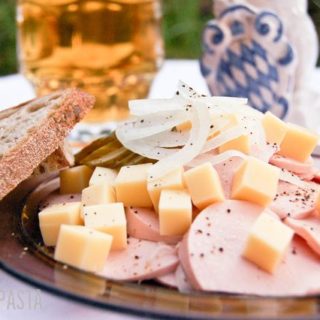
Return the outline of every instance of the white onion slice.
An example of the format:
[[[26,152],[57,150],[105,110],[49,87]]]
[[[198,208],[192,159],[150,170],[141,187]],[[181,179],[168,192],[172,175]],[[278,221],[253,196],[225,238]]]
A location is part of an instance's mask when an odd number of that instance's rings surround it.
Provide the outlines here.
[[[146,143],[151,144],[157,147],[169,148],[176,147],[180,147],[186,144],[188,140],[190,135],[190,131],[181,132],[179,131],[175,131],[169,130],[171,131],[166,131],[152,136],[144,140]]]
[[[244,134],[245,134],[245,132],[241,127],[237,126],[236,126],[221,133],[217,136],[207,141],[202,151],[203,153],[208,152],[219,147],[224,144],[230,141],[235,139]]]
[[[155,146],[151,144],[149,144],[145,141],[141,140],[142,141],[136,141],[126,142],[125,147],[129,150],[142,156],[150,159],[159,160],[165,158],[174,154],[180,150],[179,148],[164,148]]]
[[[213,165],[220,164],[218,163],[224,162],[230,159],[230,158],[237,157],[244,159],[246,159],[248,156],[241,152],[236,150],[229,150],[217,155],[213,155],[212,153],[207,153],[201,154],[187,164],[188,167],[195,167],[204,163],[205,162],[209,162]]]
[[[190,136],[185,146],[175,153],[161,160],[151,167],[149,174],[149,180],[157,179],[167,174],[180,166],[182,166],[189,162],[197,156],[201,151],[203,147],[206,142],[210,128],[211,123],[210,118],[210,114],[205,104],[195,101],[191,110],[192,117],[191,121],[192,123],[192,127],[190,131]]]
[[[180,96],[188,100],[192,99],[196,99],[201,102],[207,105],[207,106],[222,105],[232,105],[236,106],[243,105],[247,104],[248,100],[247,98],[231,97],[216,96],[212,96],[210,97],[203,94],[199,94],[198,92],[188,85],[182,81],[178,81],[178,96]]]
[[[133,119],[120,124],[116,130],[117,137],[121,143],[125,143],[129,141],[136,140],[148,137],[165,131],[171,129],[176,126],[188,120],[190,116],[187,112],[175,112],[165,111],[165,112],[150,116],[150,115]]]

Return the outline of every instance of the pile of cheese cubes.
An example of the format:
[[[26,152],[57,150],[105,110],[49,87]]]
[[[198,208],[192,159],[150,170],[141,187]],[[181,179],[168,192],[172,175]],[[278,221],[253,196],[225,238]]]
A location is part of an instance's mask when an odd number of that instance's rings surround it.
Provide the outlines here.
[[[127,248],[127,224],[125,212],[125,207],[144,207],[153,208],[159,219],[160,235],[184,235],[192,223],[195,213],[214,203],[224,201],[225,197],[218,173],[210,163],[207,162],[186,171],[181,166],[159,179],[153,179],[148,173],[152,165],[151,163],[121,167],[119,172],[106,168],[97,167],[93,170],[86,166],[80,166],[67,169],[60,173],[60,194],[67,194],[82,193],[81,202],[64,203],[46,208],[39,213],[40,228],[45,245],[50,246],[56,246],[55,253],[55,258],[60,261],[83,269],[96,272],[102,270],[106,262],[110,250],[122,250]],[[269,205],[276,195],[280,173],[280,169],[249,155],[236,171],[233,178],[231,198],[248,201],[265,207]],[[286,124],[270,114],[265,114],[263,121],[268,143],[275,143],[281,146],[280,154],[301,161],[307,160],[317,143],[317,137],[300,127]],[[249,241],[246,257],[263,268],[264,264],[255,258],[256,249],[252,251]],[[275,230],[283,231],[278,220],[273,220]],[[264,228],[256,227],[255,233],[261,233]],[[237,150],[237,140],[231,146]],[[242,142],[238,141],[242,150]],[[272,267],[265,266],[265,270]],[[262,220],[262,224],[267,223]]]

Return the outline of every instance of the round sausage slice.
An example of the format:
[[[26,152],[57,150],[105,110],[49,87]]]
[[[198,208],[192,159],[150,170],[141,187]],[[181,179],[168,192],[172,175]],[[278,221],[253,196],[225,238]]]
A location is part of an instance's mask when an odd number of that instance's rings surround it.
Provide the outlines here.
[[[182,264],[179,264],[175,271],[165,275],[156,278],[157,281],[162,284],[169,287],[178,289],[181,292],[186,293],[190,293],[193,289],[189,282],[185,273],[181,265]]]
[[[270,274],[262,270],[252,263],[246,260],[242,255],[248,233],[257,217],[264,209],[260,207],[246,202],[229,200],[223,203],[213,205],[207,208],[198,216],[185,236],[179,248],[179,254],[180,260],[190,282],[195,289],[209,291],[275,296],[296,295],[303,295],[313,288],[315,283],[320,283],[320,258],[311,251],[303,240],[296,237],[274,274]]]
[[[109,279],[124,281],[139,281],[156,278],[174,271],[179,263],[176,248],[163,243],[157,243],[149,241],[136,239],[131,237],[127,240],[128,244],[127,249],[111,252],[108,257],[104,269],[100,274],[100,275]]]
[[[214,166],[219,176],[224,193],[224,194],[226,198],[230,198],[231,196],[232,185],[233,177],[236,171],[239,167],[243,161],[244,160],[238,157],[232,157],[226,161],[218,164]]]
[[[320,255],[320,219],[314,215],[304,219],[296,219],[288,218],[284,220],[285,223],[294,230],[296,234],[297,234],[306,241],[309,246],[313,251],[319,255]]]
[[[301,219],[306,217],[313,213],[316,207],[315,203],[316,203],[317,190],[319,190],[319,186],[315,183],[311,182],[305,182],[305,187],[303,188],[297,186],[286,182],[280,181],[278,187],[277,195],[273,201],[270,206],[271,210],[278,214],[280,218],[293,217],[291,218]]]
[[[156,278],[155,280],[161,284],[168,287],[173,288],[177,288],[177,284],[176,280],[175,271],[174,271]]]
[[[158,217],[154,211],[150,209],[144,208],[128,207],[126,208],[127,226],[127,231],[130,236],[138,239],[147,240],[155,242],[164,242],[170,244],[176,244],[183,238],[180,236],[161,236],[160,233],[159,221]]]
[[[278,155],[273,155],[271,159],[270,158],[270,163],[280,168],[282,168],[287,170],[296,174],[303,174],[301,175],[314,174],[313,160],[311,157],[305,162],[300,162],[293,159],[288,158]]]
[[[74,202],[80,202],[81,200],[81,194],[61,194],[57,191],[54,192],[50,194],[43,200],[41,202],[39,206],[39,210],[43,210],[43,209],[51,206],[57,204],[67,203]]]

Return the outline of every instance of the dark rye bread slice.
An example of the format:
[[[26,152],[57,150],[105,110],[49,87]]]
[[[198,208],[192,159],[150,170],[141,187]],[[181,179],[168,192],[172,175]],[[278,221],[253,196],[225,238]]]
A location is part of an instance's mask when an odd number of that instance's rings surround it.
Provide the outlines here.
[[[54,152],[60,145],[76,123],[80,121],[92,107],[95,101],[94,97],[87,94],[76,89],[67,89],[24,103],[12,108],[0,112],[0,200],[18,185],[22,181],[29,177],[42,161]]]

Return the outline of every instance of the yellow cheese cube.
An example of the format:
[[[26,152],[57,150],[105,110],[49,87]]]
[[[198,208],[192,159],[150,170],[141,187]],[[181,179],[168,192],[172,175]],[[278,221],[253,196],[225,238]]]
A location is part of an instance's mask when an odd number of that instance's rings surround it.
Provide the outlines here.
[[[150,179],[148,182],[147,188],[155,210],[158,211],[158,207],[160,196],[162,190],[184,190],[185,188],[184,182],[183,179],[183,172],[184,170],[182,166],[172,171],[166,175],[158,179]]]
[[[96,167],[94,170],[89,182],[89,185],[97,185],[103,183],[105,183],[111,186],[114,186],[116,177],[117,177],[117,171],[113,169],[106,168],[100,167]]]
[[[109,203],[111,204],[96,205],[84,207],[83,212],[84,216],[85,226],[113,235],[112,249],[114,250],[125,249],[127,246],[127,233],[126,220],[124,208],[122,203]]]
[[[277,145],[281,144],[285,136],[287,131],[287,127],[286,123],[281,120],[270,112],[269,111],[263,116],[262,120],[262,124],[265,132],[266,137],[266,141],[271,144],[272,144],[276,143]]]
[[[280,169],[262,161],[253,157],[248,157],[241,165],[236,172],[233,179],[232,192],[232,199],[244,200],[256,203],[263,206],[266,206],[271,203],[275,196],[277,191],[280,172]]]
[[[250,140],[248,136],[249,135],[241,135],[239,137],[228,142],[227,142],[219,147],[219,153],[222,153],[229,150],[236,150],[241,152],[245,154],[249,154],[250,152]]]
[[[39,214],[39,225],[43,240],[46,246],[55,246],[57,240],[60,227],[62,224],[77,225],[83,224],[80,217],[81,202],[73,202],[71,203],[59,204],[53,205],[42,210]]]
[[[160,231],[160,235],[183,235],[187,231],[190,226],[192,222],[192,207],[191,198],[189,194],[185,191],[169,190],[162,190],[159,203],[159,215]]]
[[[244,251],[243,256],[267,272],[272,273],[275,271],[276,267],[285,253],[291,241],[294,234],[293,230],[276,218],[265,212],[258,217],[250,231]]]
[[[61,171],[60,174],[60,193],[63,194],[77,193],[81,193],[81,191],[89,185],[89,181],[92,174],[93,170],[87,166],[83,165],[75,167],[66,169]]]
[[[84,189],[83,188],[81,200],[83,207],[93,205],[100,204],[104,204],[111,203],[116,201],[114,188],[106,183],[96,185],[92,185]]]
[[[92,185],[84,189],[83,188],[81,199],[82,205],[81,216],[84,220],[83,213],[83,208],[88,206],[102,204],[112,203],[116,201],[115,192],[114,188],[106,183],[101,183],[96,185]]]
[[[147,189],[147,181],[148,171],[152,164],[141,164],[139,165],[125,166],[121,168],[119,173],[115,181],[116,198],[118,202],[122,202],[125,206],[148,207],[152,207],[152,203]]]
[[[70,265],[87,271],[96,272],[102,271],[105,265],[112,243],[112,236],[83,226],[78,226],[62,225],[60,230],[54,257],[56,260]]]
[[[217,172],[209,162],[208,162],[189,170],[184,173],[184,179],[194,205],[201,210],[213,203],[218,202],[224,201],[224,195],[219,176]]]
[[[310,156],[315,148],[317,144],[319,139],[318,135],[317,135],[306,129],[302,127],[292,124],[287,124],[288,129],[284,138],[280,146],[279,154],[283,156],[291,158],[301,162],[307,161]]]

